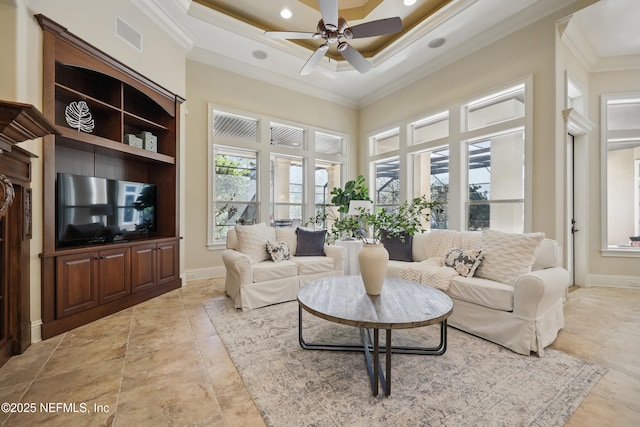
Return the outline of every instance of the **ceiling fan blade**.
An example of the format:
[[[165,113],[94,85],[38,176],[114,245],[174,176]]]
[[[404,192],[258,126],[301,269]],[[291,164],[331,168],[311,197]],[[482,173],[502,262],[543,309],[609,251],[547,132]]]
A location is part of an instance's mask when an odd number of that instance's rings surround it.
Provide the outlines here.
[[[345,36],[352,39],[369,37],[396,33],[402,31],[402,21],[398,16],[393,18],[389,18],[372,21],[350,27],[345,33]],[[347,31],[351,33],[351,36],[348,35]]]
[[[334,30],[338,28],[338,0],[318,0],[319,7],[321,12],[323,22],[328,29],[332,29]]]
[[[282,31],[265,31],[264,35],[268,38],[275,39],[311,39],[316,38],[316,33],[308,32],[283,31]]]
[[[318,63],[325,55],[329,48],[328,44],[326,43],[318,47],[318,48],[307,61],[304,65],[300,71],[300,75],[306,75],[311,73]]]
[[[345,59],[358,71],[363,74],[369,71],[372,67],[368,61],[364,57],[360,52],[345,42],[341,42],[338,47],[338,50]]]

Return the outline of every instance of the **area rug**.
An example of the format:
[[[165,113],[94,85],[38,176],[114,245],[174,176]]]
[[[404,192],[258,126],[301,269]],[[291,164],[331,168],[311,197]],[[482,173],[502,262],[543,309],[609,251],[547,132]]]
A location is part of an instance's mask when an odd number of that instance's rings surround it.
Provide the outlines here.
[[[267,425],[278,427],[296,426],[562,426],[605,372],[605,368],[552,349],[546,350],[543,358],[519,355],[497,345],[449,327],[447,352],[442,356],[393,354],[391,396],[385,397],[381,389],[378,397],[372,395],[363,353],[302,350],[298,343],[298,306],[295,301],[244,312],[236,311],[229,299],[212,299],[203,305]],[[308,341],[360,343],[358,329],[326,321],[303,312],[304,338]],[[438,343],[439,325],[406,330],[394,330],[392,340],[394,345],[433,346]]]

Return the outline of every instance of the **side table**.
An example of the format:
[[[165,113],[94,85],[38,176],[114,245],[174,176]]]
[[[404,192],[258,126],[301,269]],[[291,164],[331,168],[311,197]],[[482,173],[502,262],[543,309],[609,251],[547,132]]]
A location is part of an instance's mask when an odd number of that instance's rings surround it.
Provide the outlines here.
[[[358,254],[363,245],[362,241],[354,239],[355,240],[337,240],[335,244],[343,247],[344,271],[344,275],[359,275],[360,271],[358,259]]]

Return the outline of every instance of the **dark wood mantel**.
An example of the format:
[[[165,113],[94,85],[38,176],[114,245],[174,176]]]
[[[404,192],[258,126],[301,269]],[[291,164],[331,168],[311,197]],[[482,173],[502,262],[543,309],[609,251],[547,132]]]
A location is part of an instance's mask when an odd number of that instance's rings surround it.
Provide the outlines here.
[[[15,144],[57,132],[37,108],[32,105],[0,100],[0,177],[2,181],[0,195],[0,210],[6,194],[12,192],[14,196],[12,202],[0,212],[0,365],[4,364],[12,355],[24,352],[31,342],[30,307],[30,242],[32,230],[32,211],[30,182],[32,178],[31,160],[35,155]]]

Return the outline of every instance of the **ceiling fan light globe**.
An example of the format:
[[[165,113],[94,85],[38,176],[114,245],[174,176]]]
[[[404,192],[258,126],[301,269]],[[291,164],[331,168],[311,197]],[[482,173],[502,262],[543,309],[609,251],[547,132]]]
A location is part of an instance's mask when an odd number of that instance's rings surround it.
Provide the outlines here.
[[[344,52],[347,48],[348,46],[346,42],[340,42],[337,48],[339,52]]]
[[[349,40],[353,38],[353,34],[351,30],[348,28],[343,31],[343,36]]]

